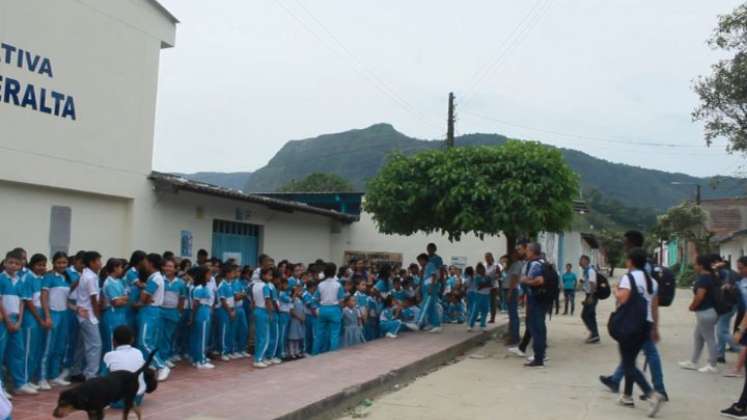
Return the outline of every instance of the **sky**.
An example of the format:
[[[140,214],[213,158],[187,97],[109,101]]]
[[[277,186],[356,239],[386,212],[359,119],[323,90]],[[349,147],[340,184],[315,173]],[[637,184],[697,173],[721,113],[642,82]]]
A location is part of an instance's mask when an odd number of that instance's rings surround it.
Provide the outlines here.
[[[178,19],[176,48],[162,50],[156,122],[154,166],[156,170],[183,172],[210,171],[252,171],[263,167],[286,142],[388,122],[408,136],[424,139],[444,139],[448,92],[455,92],[457,108],[456,134],[496,133],[583,151],[609,161],[700,176],[741,174],[744,157],[725,153],[725,140],[706,148],[701,124],[691,121],[690,113],[698,103],[691,82],[724,55],[706,46],[718,15],[730,12],[742,2],[733,0],[521,0],[478,0],[459,2],[440,0],[377,1],[321,0],[160,0]]]

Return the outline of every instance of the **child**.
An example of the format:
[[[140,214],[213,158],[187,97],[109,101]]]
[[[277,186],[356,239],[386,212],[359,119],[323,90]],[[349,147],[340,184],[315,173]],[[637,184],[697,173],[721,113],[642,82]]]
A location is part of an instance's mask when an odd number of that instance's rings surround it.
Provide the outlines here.
[[[53,269],[43,277],[41,300],[46,319],[50,319],[52,324],[46,335],[46,345],[41,360],[41,387],[47,379],[51,379],[54,385],[64,386],[71,385],[64,377],[60,377],[62,370],[63,362],[68,340],[67,302],[70,294],[70,286],[66,271],[68,264],[67,255],[63,252],[56,252],[52,259]]]
[[[63,369],[58,378],[66,382],[66,378],[70,377],[70,371],[74,364],[79,332],[79,325],[77,315],[77,288],[79,284],[80,277],[85,267],[83,260],[84,260],[85,251],[78,251],[75,256],[70,258],[68,267],[66,273],[70,290],[67,303],[67,312],[65,317],[67,324],[67,339],[63,362]]]
[[[282,274],[279,270],[275,269],[272,274],[272,280],[268,284],[270,289],[273,307],[273,315],[269,320],[269,344],[267,354],[267,362],[274,364],[278,364],[282,363],[282,360],[276,356],[280,346],[280,328],[279,305],[279,290]]]
[[[304,274],[306,289],[302,295],[302,300],[304,304],[305,312],[305,320],[306,338],[304,344],[304,350],[307,355],[316,355],[315,350],[314,342],[318,340],[318,327],[317,323],[318,319],[318,311],[319,305],[313,296],[316,292],[317,288],[317,282],[311,278],[311,273]]]
[[[0,275],[0,294],[2,294],[2,318],[5,324],[0,326],[0,353],[8,364],[8,368],[16,393],[33,395],[39,392],[27,383],[25,372],[24,347],[24,342],[21,330],[24,308],[21,300],[24,294],[23,283],[18,273],[22,266],[23,256],[18,250],[7,253],[4,262],[4,270]]]
[[[95,251],[87,251],[83,256],[83,263],[85,267],[81,275],[76,295],[76,307],[79,331],[74,363],[71,372],[76,380],[85,380],[93,378],[98,374],[101,358],[102,341],[98,324],[100,319],[100,295],[98,274],[102,267],[101,255]]]
[[[113,335],[114,350],[106,353],[103,359],[102,375],[112,372],[119,371],[123,371],[136,372],[146,363],[141,351],[131,346],[134,340],[133,331],[126,325],[120,325],[114,330]],[[141,406],[146,389],[145,374],[141,373],[138,377],[138,388],[134,402],[134,405]],[[124,405],[122,401],[116,401],[111,408],[123,408]]]
[[[366,323],[364,327],[364,334],[366,341],[371,341],[380,338],[379,316],[382,308],[382,299],[377,291],[370,283],[367,288],[368,296],[367,306]]]
[[[492,287],[491,281],[486,275],[486,268],[481,262],[476,267],[476,276],[473,278],[477,289],[475,296],[475,304],[469,320],[469,326],[468,331],[472,331],[479,315],[480,318],[480,327],[482,331],[486,331],[486,325],[488,313],[490,309],[490,291]]]
[[[400,309],[394,305],[392,296],[387,296],[384,300],[384,308],[381,312],[379,319],[379,325],[383,333],[384,331],[386,338],[397,338],[397,334],[399,333],[402,323],[398,318]]]
[[[356,299],[352,296],[351,296],[344,300],[343,319],[343,347],[348,347],[360,344],[365,342],[361,328],[362,320],[361,314],[359,312],[356,308]]]
[[[401,303],[401,307],[400,318],[403,322],[405,327],[409,330],[413,331],[417,331],[418,329],[417,321],[420,311],[419,307],[417,305],[417,299],[414,297],[410,297]]]
[[[251,356],[247,353],[249,328],[247,312],[248,301],[247,297],[248,279],[251,274],[251,270],[245,266],[239,278],[233,281],[233,291],[234,295],[236,316],[234,332],[234,349],[235,357],[240,358],[247,358]]]
[[[256,368],[265,368],[269,366],[267,362],[269,343],[269,337],[270,319],[273,317],[274,307],[271,290],[268,284],[273,278],[272,268],[261,268],[259,277],[252,286],[251,293],[253,297],[254,306],[255,334],[255,349],[254,362],[253,366]]]
[[[291,317],[290,313],[293,306],[292,293],[288,288],[288,279],[284,278],[281,278],[279,287],[278,308],[278,347],[274,357],[282,360],[287,358],[287,350],[288,331],[290,324]]]
[[[445,274],[445,270],[442,268],[435,271],[423,279],[423,291],[424,297],[423,304],[419,318],[418,325],[422,328],[426,322],[426,318],[431,327],[430,332],[437,333],[442,330],[441,326],[440,307],[441,281]],[[417,258],[421,263],[426,262],[426,265],[430,264],[427,256],[422,255]]]
[[[471,315],[474,310],[476,300],[477,288],[476,284],[474,280],[474,269],[471,265],[465,269],[463,283],[467,293],[466,297],[467,305],[467,319],[471,318]]]
[[[177,362],[183,359],[191,360],[191,349],[191,321],[192,317],[194,281],[192,277],[193,270],[191,266],[181,277],[184,284],[184,309],[181,314],[176,334],[176,340],[177,352],[172,357],[171,362]]]
[[[393,288],[391,293],[395,301],[401,302],[407,299],[408,295],[407,291],[403,288],[402,283],[402,279],[398,277],[393,280]]]
[[[464,305],[460,297],[457,293],[451,293],[447,295],[448,303],[445,318],[446,322],[458,324],[463,324],[465,321],[465,314]]]
[[[25,316],[22,323],[23,338],[25,342],[25,380],[32,387],[38,390],[50,390],[51,388],[47,382],[39,383],[41,379],[40,374],[40,357],[44,346],[43,339],[51,326],[51,320],[45,316],[41,303],[42,280],[47,268],[47,257],[41,254],[34,254],[29,261],[28,270],[21,280],[23,284],[23,299],[25,306]]]
[[[168,259],[163,261],[162,270],[164,277],[164,296],[161,311],[161,333],[159,351],[160,358],[163,360],[167,367],[172,368],[175,366],[171,359],[176,355],[177,331],[181,317],[185,302],[187,290],[184,281],[176,275],[177,270],[176,263],[173,259]]]
[[[110,258],[100,274],[104,279],[102,305],[102,329],[104,333],[102,344],[103,352],[106,353],[114,349],[114,332],[118,326],[127,325],[127,307],[128,297],[126,292],[124,283],[121,279],[124,272],[124,262],[118,259]]]
[[[303,293],[303,287],[299,281],[296,281],[296,287],[292,289],[293,297],[293,305],[290,313],[291,319],[288,334],[288,343],[289,355],[291,359],[295,359],[303,357],[302,352],[303,342],[305,338],[305,309],[301,297]]]
[[[206,285],[210,275],[210,271],[204,267],[198,266],[190,270],[190,276],[193,280],[194,287],[192,293],[193,306],[189,323],[192,327],[191,336],[191,358],[194,366],[199,369],[213,369],[214,365],[206,361],[207,341],[210,333],[211,319],[212,296]]]
[[[165,282],[161,271],[163,260],[160,254],[150,253],[143,262],[143,271],[147,278],[145,285],[140,295],[141,308],[138,313],[138,347],[143,353],[143,357],[148,357],[150,353],[158,348],[161,335],[161,308],[163,304],[165,291]],[[153,359],[153,365],[158,371],[158,381],[165,381],[170,373],[170,369],[157,353]]]
[[[142,264],[147,254],[141,250],[136,250],[131,255],[126,273],[124,279],[124,284],[129,298],[127,306],[127,321],[134,335],[137,331],[137,312],[140,306],[140,292],[143,286],[139,278],[139,273],[142,268]]]
[[[217,342],[221,360],[228,361],[236,358],[233,347],[234,341],[234,333],[236,316],[234,290],[233,283],[239,274],[238,267],[234,264],[229,263],[224,264],[220,275],[221,279],[217,291],[217,295],[219,299],[219,305],[215,311],[216,316],[218,320],[218,340]]]

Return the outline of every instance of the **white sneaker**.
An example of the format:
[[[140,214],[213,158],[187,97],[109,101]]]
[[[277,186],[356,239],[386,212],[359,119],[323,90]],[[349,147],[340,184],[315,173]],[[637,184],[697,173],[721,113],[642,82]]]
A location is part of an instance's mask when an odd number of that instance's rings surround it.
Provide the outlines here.
[[[262,369],[267,368],[268,366],[266,363],[262,362],[254,362],[253,365],[255,368]]]
[[[208,363],[199,363],[195,364],[195,366],[197,369],[211,369],[211,367],[208,367]],[[210,366],[212,366],[211,364]]]
[[[274,364],[281,364],[282,362],[282,360],[281,359],[276,357],[276,358],[271,359],[270,362]]]
[[[176,354],[175,355],[171,357],[171,362],[178,362],[182,360],[182,357],[180,355]]]
[[[663,395],[659,393],[654,391],[647,399],[650,405],[649,411],[648,413],[648,417],[652,418],[656,416],[665,402],[666,401]]]
[[[40,387],[37,384],[29,382],[28,384],[27,382],[27,385],[35,390],[37,390],[38,391]]]
[[[38,385],[39,385],[39,390],[44,391],[51,390],[52,388],[48,381],[46,380],[41,380]]]
[[[618,400],[618,404],[623,406],[630,407],[634,407],[635,405],[633,398],[631,396],[621,395]]]
[[[169,376],[170,372],[170,368],[169,367],[165,367],[163,368],[158,370],[157,381],[161,382],[166,380]]]
[[[440,333],[442,331],[442,327],[435,327],[428,331],[431,333]]]
[[[417,324],[415,323],[409,322],[404,324],[409,330],[414,331],[418,331],[419,329]]]
[[[33,395],[37,395],[38,391],[32,387],[27,383],[21,387],[16,390],[15,392],[19,394]]]
[[[57,378],[52,380],[52,384],[60,386],[67,386],[71,384],[68,380],[67,382],[63,377],[59,377]]]
[[[706,364],[706,365],[699,369],[698,368],[698,372],[703,373],[709,373],[707,374],[714,373],[718,373],[719,371],[719,369],[715,366],[711,366],[713,365]]]
[[[526,357],[526,354],[517,347],[512,347],[508,349],[509,352],[519,357]]]
[[[230,355],[228,355],[234,359],[238,359],[242,358],[242,355],[239,353],[235,352]]]
[[[166,362],[165,360],[165,365],[170,369],[171,369],[175,367],[175,365],[171,360],[167,360]]]
[[[209,362],[205,362],[204,364],[203,362],[203,368],[206,369],[214,369],[215,367],[216,366]]]
[[[468,327],[467,330],[467,332],[472,332],[473,330],[473,328],[472,327]]]
[[[397,335],[394,334],[390,332],[388,332],[387,334],[386,332],[386,337],[389,338],[397,338]]]
[[[527,357],[527,361],[531,363],[532,362],[536,359],[535,358],[532,354],[532,356]],[[547,362],[549,361],[549,357],[545,356],[543,362]]]
[[[240,354],[242,358],[247,358],[251,357],[249,353],[245,352],[241,352]]]
[[[221,355],[220,359],[223,361],[229,361],[232,359],[227,355]]]
[[[696,370],[698,369],[696,365],[690,361],[681,361],[683,362],[679,362],[678,364],[682,369],[691,370]]]

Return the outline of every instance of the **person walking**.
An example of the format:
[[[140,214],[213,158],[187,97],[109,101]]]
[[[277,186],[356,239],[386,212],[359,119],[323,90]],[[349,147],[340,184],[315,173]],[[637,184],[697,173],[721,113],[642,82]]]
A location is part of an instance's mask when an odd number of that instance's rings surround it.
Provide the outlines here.
[[[719,317],[715,307],[714,288],[717,284],[716,275],[712,267],[712,262],[710,256],[703,255],[696,257],[695,270],[698,276],[693,288],[694,297],[688,309],[696,314],[696,324],[694,332],[694,346],[692,359],[678,363],[680,367],[687,370],[697,370],[702,373],[718,373],[717,362],[718,355],[716,345],[715,328]],[[699,370],[697,366],[704,346],[708,347],[708,363]]]
[[[562,277],[564,301],[564,310],[563,315],[569,315],[569,305],[570,307],[570,315],[573,316],[575,309],[575,296],[578,279],[576,274],[572,270],[572,264],[568,263],[566,265],[566,270]]]
[[[534,354],[533,360],[524,365],[527,367],[536,368],[540,368],[544,367],[547,332],[545,321],[545,317],[548,312],[549,306],[552,302],[547,303],[542,300],[540,296],[542,287],[544,283],[543,272],[543,262],[541,259],[541,244],[534,242],[527,245],[527,263],[524,275],[520,282],[527,287],[527,327],[530,333]]]
[[[590,264],[590,258],[585,255],[580,256],[579,264],[582,269],[582,280],[583,290],[586,294],[583,304],[581,317],[590,334],[586,341],[587,344],[600,343],[596,315],[596,308],[598,301],[595,295],[597,284],[597,275],[595,269]]]

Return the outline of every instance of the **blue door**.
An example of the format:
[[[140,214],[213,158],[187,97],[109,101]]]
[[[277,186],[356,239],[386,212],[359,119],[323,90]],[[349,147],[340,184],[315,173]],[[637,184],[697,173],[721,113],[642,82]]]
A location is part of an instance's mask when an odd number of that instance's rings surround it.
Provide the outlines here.
[[[259,227],[255,225],[221,220],[214,220],[213,226],[212,255],[217,257],[224,261],[230,258],[234,258],[239,265],[247,265],[256,266],[259,249]]]

